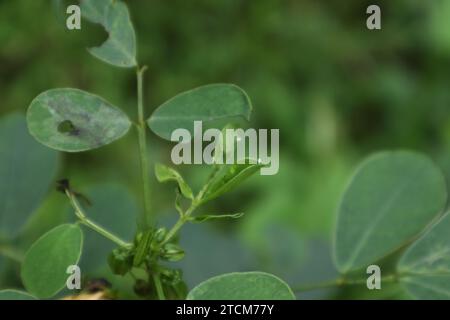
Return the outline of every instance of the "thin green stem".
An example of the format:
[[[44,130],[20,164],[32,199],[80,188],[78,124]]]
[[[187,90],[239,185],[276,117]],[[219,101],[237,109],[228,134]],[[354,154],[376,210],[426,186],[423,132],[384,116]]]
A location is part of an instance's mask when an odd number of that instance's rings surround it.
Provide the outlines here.
[[[138,101],[137,105],[138,111],[138,121],[137,125],[140,160],[142,180],[142,192],[143,196],[144,210],[145,214],[143,219],[144,227],[148,227],[148,224],[153,224],[153,219],[151,211],[151,194],[150,183],[149,166],[147,144],[146,128],[144,108],[143,99],[143,75],[147,68],[146,66],[137,69],[137,97]]]
[[[162,246],[163,245],[170,241],[177,233],[181,227],[185,224],[186,220],[185,216],[181,216],[177,221],[174,226],[170,229],[165,238],[160,245]]]
[[[118,245],[122,247],[128,247],[131,245],[97,224],[88,218],[79,204],[76,198],[70,190],[66,190],[66,195],[67,195],[74,210],[76,215],[81,223],[100,234]]]
[[[171,240],[178,232],[181,228],[188,220],[193,211],[197,208],[198,204],[197,204],[197,198],[192,201],[191,205],[186,211],[183,215],[180,216],[180,217],[172,228],[170,229],[165,238],[161,243],[161,246],[165,244]]]
[[[159,301],[160,300],[166,300],[166,299],[163,288],[161,282],[161,281],[158,274],[154,274],[152,275],[155,286],[157,293]]]
[[[102,235],[113,242],[122,247],[128,247],[131,245],[130,244],[124,241],[110,232],[100,226],[92,221],[86,218],[80,221],[80,222],[91,229]]]

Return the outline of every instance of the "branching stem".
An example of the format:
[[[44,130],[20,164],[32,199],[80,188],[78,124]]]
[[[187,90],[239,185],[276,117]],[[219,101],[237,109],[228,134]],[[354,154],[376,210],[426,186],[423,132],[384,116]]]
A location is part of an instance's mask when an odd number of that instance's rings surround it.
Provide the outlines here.
[[[84,225],[100,234],[118,245],[122,247],[130,247],[131,245],[97,224],[88,218],[79,204],[75,195],[69,190],[64,191],[68,197],[77,217],[78,217],[80,223],[84,224]]]
[[[161,246],[165,244],[171,240],[178,232],[184,224],[188,221],[190,216],[195,209],[196,209],[198,205],[196,200],[197,198],[192,201],[191,205],[178,220],[175,224],[169,231],[166,236],[164,240],[162,241]]]
[[[202,203],[203,197],[209,186],[211,182],[217,173],[219,168],[215,166],[213,170],[209,176],[204,186],[200,191],[197,196],[193,199],[190,206],[185,212],[180,215],[180,217],[173,227],[169,231],[166,236],[161,245],[163,245],[171,240],[178,232],[184,224],[188,221],[190,216]]]

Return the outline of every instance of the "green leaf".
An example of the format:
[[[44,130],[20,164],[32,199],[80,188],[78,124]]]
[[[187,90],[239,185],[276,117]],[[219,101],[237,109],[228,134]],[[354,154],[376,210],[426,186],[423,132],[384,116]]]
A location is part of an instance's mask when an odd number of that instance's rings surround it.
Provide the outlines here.
[[[171,140],[171,135],[174,130],[179,129],[187,129],[192,135],[194,132],[194,121],[202,121],[204,127],[222,122],[226,120],[237,118],[244,118],[249,121],[252,108],[251,103],[246,93],[240,88],[231,84],[211,84],[181,93],[163,104],[158,108],[147,121],[150,128],[157,135],[167,140]]]
[[[295,296],[287,284],[276,276],[262,272],[245,272],[241,273],[229,273],[211,278],[203,282],[190,291],[187,297],[188,300],[295,300]]]
[[[17,290],[12,289],[9,289],[5,290],[1,290],[0,293],[0,300],[36,300],[36,298],[29,294],[25,292]]]
[[[18,114],[12,114],[0,119],[0,235],[7,238],[11,238],[18,235],[24,226],[30,216],[39,206],[49,188],[58,169],[58,156],[57,152],[47,149],[36,142],[27,132],[25,117]]]
[[[231,214],[211,215],[202,215],[189,217],[189,221],[196,223],[199,223],[204,222],[209,220],[226,219],[230,218],[232,219],[236,219],[240,218],[245,214],[243,213],[236,213],[235,214]]]
[[[101,46],[88,49],[92,55],[105,62],[120,67],[133,67],[137,65],[136,58],[136,38],[135,33],[126,4],[118,0],[83,0],[81,3],[81,11],[83,16],[90,21],[94,23],[101,24],[108,33],[109,37]]]
[[[127,116],[119,109],[98,96],[76,89],[66,89],[54,89],[46,91],[37,96],[32,102],[28,110],[27,117],[28,127],[31,134],[41,143],[51,148],[62,151],[71,152],[79,152],[94,149],[108,144],[120,138],[127,133],[131,125],[131,123]]]
[[[403,245],[420,232],[443,210],[447,197],[446,185],[442,173],[430,159],[418,153],[405,151],[382,152],[369,157],[357,170],[344,194],[339,208],[334,245],[335,262],[339,271],[344,272],[365,267],[392,252]]]
[[[78,263],[81,253],[83,239],[82,232],[78,225],[72,224],[65,224],[57,227],[46,233],[33,244],[26,254],[22,265],[21,274],[23,283],[28,292],[37,297],[42,298],[50,298],[63,289],[69,276],[66,272],[68,267]]]
[[[450,215],[447,214],[422,237],[409,247],[400,260],[397,268],[400,275],[400,282],[410,294],[419,299],[450,299]]]
[[[246,164],[242,164],[222,165],[218,170],[211,180],[207,183],[205,191],[202,197],[201,202],[202,203],[206,202],[218,197],[223,194],[232,190],[240,184],[246,179],[251,176],[265,165],[259,164],[254,164],[248,163]]]
[[[179,173],[174,169],[161,164],[156,164],[155,167],[155,174],[159,182],[174,181],[176,181],[183,196],[189,199],[193,199],[193,193],[191,189],[188,184],[187,184]]]

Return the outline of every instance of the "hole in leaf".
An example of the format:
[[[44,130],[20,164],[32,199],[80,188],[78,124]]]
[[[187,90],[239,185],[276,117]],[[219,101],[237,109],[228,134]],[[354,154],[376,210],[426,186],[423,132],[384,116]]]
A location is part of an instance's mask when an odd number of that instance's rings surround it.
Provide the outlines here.
[[[68,120],[64,120],[59,124],[57,130],[59,131],[57,132],[73,135],[78,135],[79,131],[75,126],[72,121]]]

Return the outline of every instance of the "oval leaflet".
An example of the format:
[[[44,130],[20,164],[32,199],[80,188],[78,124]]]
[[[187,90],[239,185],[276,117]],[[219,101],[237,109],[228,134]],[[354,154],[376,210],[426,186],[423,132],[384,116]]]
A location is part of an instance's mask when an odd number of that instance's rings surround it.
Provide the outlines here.
[[[445,180],[439,168],[427,157],[419,153],[406,151],[395,151],[393,152],[382,152],[369,157],[357,170],[345,192],[339,208],[334,246],[335,262],[340,272],[344,272],[364,268],[400,247],[419,233],[443,210],[447,197],[447,193]]]
[[[194,132],[194,121],[202,121],[205,126],[220,127],[231,119],[242,118],[249,120],[252,109],[252,105],[248,96],[242,89],[235,85],[229,84],[210,84],[193,89],[179,94],[158,107],[147,121],[150,128],[154,133],[166,140],[171,140],[172,132],[177,129],[187,129],[192,135]]]
[[[30,133],[41,143],[51,148],[62,151],[71,152],[77,152],[91,150],[108,144],[120,138],[127,133],[131,125],[131,123],[127,116],[119,109],[100,97],[77,89],[64,88],[66,89],[54,89],[46,91],[37,96],[32,102],[27,113],[27,122]]]
[[[79,226],[74,224],[65,224],[54,228],[45,234],[35,242],[27,252],[21,270],[21,275],[23,283],[28,292],[39,298],[49,298],[53,296],[61,290],[65,286],[68,275],[66,272],[69,265],[76,265],[80,259],[83,239],[82,232]]]
[[[201,283],[190,291],[187,297],[188,300],[295,300],[295,296],[287,284],[276,276],[262,272],[237,272],[225,274],[211,278]]]

